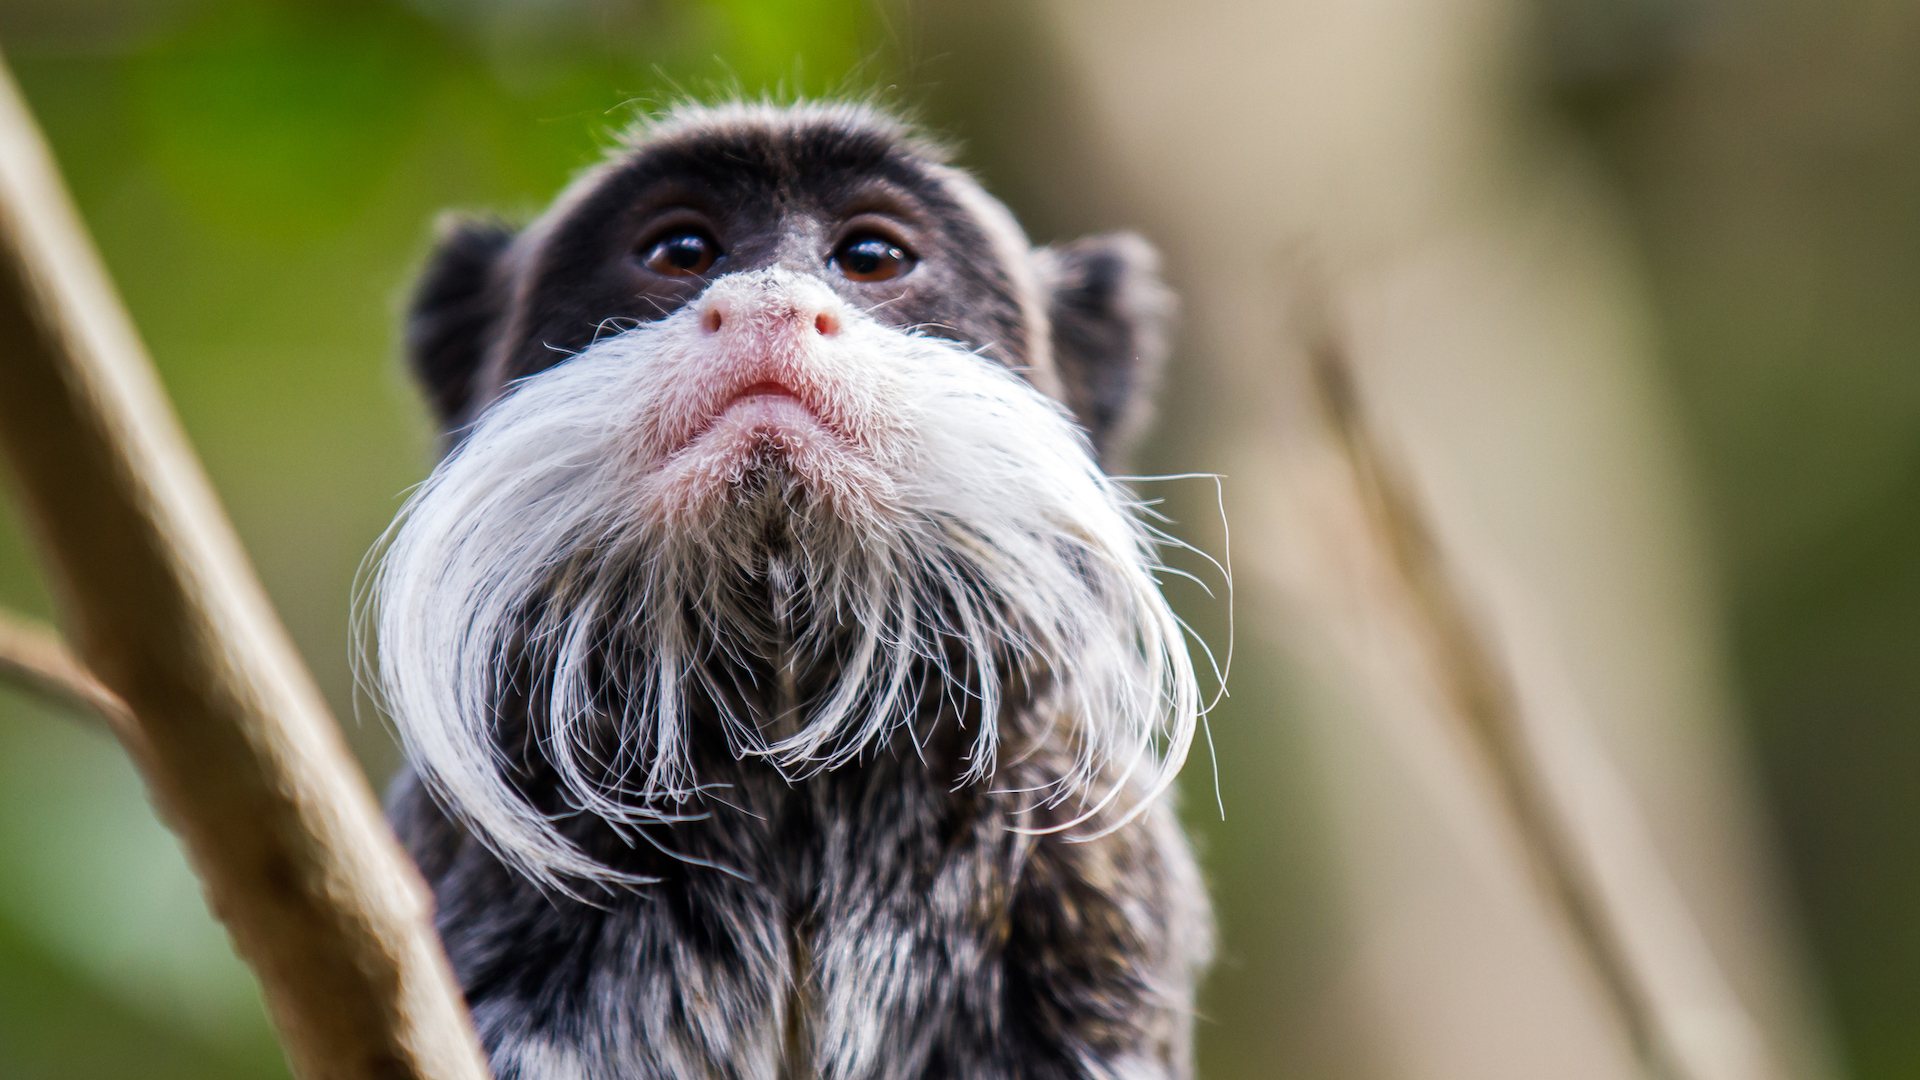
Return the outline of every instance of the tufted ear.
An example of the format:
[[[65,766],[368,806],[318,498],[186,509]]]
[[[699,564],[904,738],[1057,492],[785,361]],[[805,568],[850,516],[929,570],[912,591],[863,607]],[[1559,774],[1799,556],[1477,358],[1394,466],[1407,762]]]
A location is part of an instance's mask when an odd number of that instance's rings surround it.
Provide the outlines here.
[[[1124,459],[1132,441],[1149,419],[1151,402],[1168,350],[1168,336],[1177,301],[1159,279],[1157,252],[1142,238],[1129,232],[1089,237],[1036,252],[1041,279],[1047,290],[1053,354],[1070,408],[1088,433],[1100,464],[1110,469]]]
[[[496,270],[515,232],[500,222],[447,216],[439,222],[437,243],[416,287],[407,316],[405,337],[409,366],[425,392],[443,428],[459,423],[471,402],[477,378],[495,323],[505,306]]]

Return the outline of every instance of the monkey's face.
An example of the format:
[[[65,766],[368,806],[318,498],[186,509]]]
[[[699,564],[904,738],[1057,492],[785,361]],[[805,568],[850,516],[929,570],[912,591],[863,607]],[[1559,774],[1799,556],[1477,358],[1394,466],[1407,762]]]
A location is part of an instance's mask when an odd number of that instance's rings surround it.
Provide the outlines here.
[[[1157,281],[1153,250],[1130,234],[1095,237],[1035,251],[1004,208],[900,125],[854,106],[734,107],[684,110],[650,129],[632,148],[580,178],[541,218],[518,232],[494,222],[451,220],[417,291],[407,330],[410,359],[442,422],[453,431],[471,421],[517,380],[551,368],[606,336],[675,314],[729,276],[774,270],[808,279],[886,327],[957,342],[1012,369],[1069,407],[1103,461],[1115,456],[1140,417],[1163,355],[1171,299]]]
[[[795,778],[852,763],[943,702],[968,702],[973,730],[958,782],[993,774],[1008,679],[1046,694],[1016,708],[1043,713],[1039,728],[1070,727],[1078,765],[1050,797],[1116,798],[1129,777],[1168,780],[1192,732],[1197,697],[1180,633],[1152,578],[1151,542],[1097,462],[1129,414],[1164,311],[1145,245],[1120,237],[1034,252],[999,204],[888,122],[860,109],[832,108],[690,110],[578,184],[523,233],[468,226],[449,235],[422,289],[410,331],[416,367],[458,440],[396,525],[376,583],[382,688],[418,767],[483,836],[536,876],[596,874],[501,774],[497,721],[517,701],[573,805],[613,821],[644,822],[701,791],[686,754],[694,715],[722,725],[729,745]]]

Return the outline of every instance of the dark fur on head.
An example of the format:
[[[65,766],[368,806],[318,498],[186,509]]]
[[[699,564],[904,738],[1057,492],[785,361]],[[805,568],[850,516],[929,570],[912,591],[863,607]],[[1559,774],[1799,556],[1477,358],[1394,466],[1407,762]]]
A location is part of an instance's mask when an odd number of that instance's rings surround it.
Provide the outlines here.
[[[1181,1080],[1190,1076],[1193,984],[1210,951],[1207,906],[1186,844],[1160,791],[1184,752],[1195,709],[1191,673],[1125,495],[1098,472],[1137,430],[1164,354],[1170,303],[1145,242],[1120,234],[1035,251],[1002,207],[901,124],[865,106],[687,106],[643,130],[523,230],[472,219],[444,224],[406,325],[410,363],[455,447],[399,526],[379,582],[382,684],[411,751],[390,812],[436,895],[440,930],[501,1080],[1014,1080]],[[657,521],[630,522],[624,392],[651,395],[650,363],[694,383],[718,333],[758,333],[818,333],[860,370],[826,370],[827,391],[795,391],[833,427],[839,407],[873,414],[822,444],[882,478],[879,493],[809,474],[797,437],[776,436],[727,477],[684,481],[729,508],[703,517],[695,499]],[[442,684],[408,674],[408,610],[468,634],[467,594],[526,578],[538,587],[495,604],[503,629],[476,653],[492,669]],[[912,251],[912,271],[878,283],[828,269],[836,245],[872,226]],[[672,229],[700,231],[724,254],[698,275],[653,273],[644,253]],[[892,690],[879,677],[838,714],[830,700],[866,647],[899,653]],[[1068,476],[1002,476],[973,457],[1039,462]],[[496,484],[526,488],[512,522],[486,518]],[[684,677],[639,663],[633,652],[684,647]],[[809,744],[810,718],[829,713],[859,737]],[[947,430],[989,440],[962,454],[926,441]],[[672,723],[651,724],[664,679],[672,683]],[[538,566],[462,567],[466,551]],[[1035,388],[1070,409],[1084,445]],[[889,427],[899,407],[930,428]],[[548,402],[587,418],[555,426]],[[420,664],[453,672],[430,648]]]

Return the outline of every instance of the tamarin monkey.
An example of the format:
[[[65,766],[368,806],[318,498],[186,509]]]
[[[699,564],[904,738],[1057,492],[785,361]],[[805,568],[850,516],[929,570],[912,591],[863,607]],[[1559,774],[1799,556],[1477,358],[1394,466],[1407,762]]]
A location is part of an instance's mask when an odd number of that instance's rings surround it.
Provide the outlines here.
[[[1158,1080],[1190,1077],[1194,985],[1210,954],[1210,916],[1193,857],[1165,798],[1201,712],[1187,641],[1157,586],[1155,541],[1133,496],[1104,472],[1139,425],[1162,358],[1172,302],[1145,241],[1117,234],[1036,250],[1004,207],[909,126],[863,104],[683,106],[649,121],[524,229],[471,219],[445,225],[406,322],[410,363],[447,434],[447,451],[385,538],[369,592],[377,691],[408,751],[389,812],[436,898],[438,927],[499,1080]]]

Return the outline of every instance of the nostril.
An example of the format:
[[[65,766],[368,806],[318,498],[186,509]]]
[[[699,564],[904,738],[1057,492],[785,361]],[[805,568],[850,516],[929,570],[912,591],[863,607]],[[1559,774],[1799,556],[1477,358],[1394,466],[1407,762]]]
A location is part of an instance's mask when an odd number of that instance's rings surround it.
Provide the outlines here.
[[[723,324],[724,318],[718,306],[710,306],[702,316],[701,323],[703,330],[709,334],[718,332]]]
[[[814,327],[818,333],[824,336],[832,336],[838,333],[840,329],[840,323],[836,315],[830,312],[821,312],[814,318]]]

